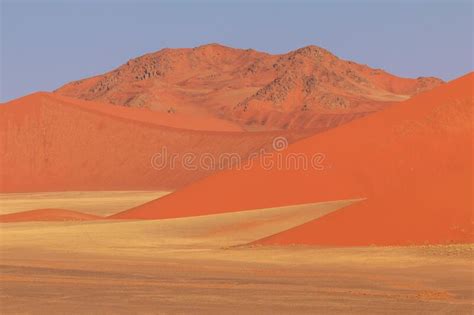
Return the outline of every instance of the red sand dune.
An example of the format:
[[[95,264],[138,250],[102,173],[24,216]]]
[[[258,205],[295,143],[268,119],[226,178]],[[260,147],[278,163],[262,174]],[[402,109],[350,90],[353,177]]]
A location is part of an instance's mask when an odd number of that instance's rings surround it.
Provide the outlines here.
[[[220,131],[233,132],[245,131],[240,127],[234,123],[207,115],[200,114],[190,115],[179,113],[166,113],[154,111],[147,109],[134,108],[130,107],[116,106],[109,104],[85,101],[80,99],[74,99],[58,95],[43,93],[43,96],[52,100],[61,102],[70,106],[76,106],[88,111],[105,114],[113,117],[125,119],[143,123],[188,130]]]
[[[292,153],[304,153],[307,157],[321,152],[325,155],[324,170],[313,169],[305,170],[292,167],[282,169],[274,168],[267,170],[259,163],[248,170],[232,170],[213,175],[163,198],[112,216],[114,218],[139,218],[144,219],[178,217],[342,199],[363,198],[367,200],[304,225],[263,240],[264,244],[287,244],[358,245],[392,245],[429,243],[472,242],[472,129],[473,85],[474,73],[461,78],[397,104],[391,106],[383,111],[295,143],[284,152],[283,159]]]
[[[75,211],[62,209],[36,209],[38,210],[33,210],[14,213],[0,215],[0,222],[8,223],[17,222],[40,221],[84,221],[101,219],[101,217],[95,215],[87,214]]]
[[[261,147],[271,147],[273,137],[280,135],[288,136],[290,143],[318,130],[262,132],[239,132],[237,127],[231,123],[210,117],[202,116],[190,117],[185,115],[156,113],[143,109],[136,109],[72,99],[49,93],[35,93],[0,106],[0,145],[2,153],[0,157],[0,192],[63,191],[74,190],[170,190],[180,187],[212,173],[214,169],[187,170],[178,160],[173,168],[169,163],[161,170],[152,169],[151,158],[165,146],[169,155],[177,153],[182,160],[184,154],[190,152],[195,154],[196,158],[192,165],[197,164],[198,159],[205,154],[217,157],[224,153],[236,153],[244,159],[253,152],[258,152]],[[335,120],[334,126],[340,122]]]
[[[422,78],[412,79],[396,77],[382,70],[340,59],[325,49],[313,45],[279,55],[273,55],[249,49],[236,49],[216,44],[211,44],[193,48],[165,49],[133,59],[114,70],[102,75],[69,83],[54,92],[58,94],[89,100],[93,100],[134,107],[146,107],[159,112],[173,111],[177,113],[210,115],[234,122],[248,130],[319,128],[335,115],[344,114],[355,114],[359,116],[378,110],[391,102],[396,102],[439,85],[442,81],[435,78]]]

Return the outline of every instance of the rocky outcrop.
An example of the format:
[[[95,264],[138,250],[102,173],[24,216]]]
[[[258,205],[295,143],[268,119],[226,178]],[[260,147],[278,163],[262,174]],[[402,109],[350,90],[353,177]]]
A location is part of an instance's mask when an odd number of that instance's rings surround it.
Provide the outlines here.
[[[323,114],[349,114],[375,111],[390,103],[406,99],[411,96],[430,89],[442,83],[438,78],[424,78],[410,79],[397,77],[384,71],[341,59],[325,49],[315,46],[307,46],[285,54],[273,55],[249,49],[245,50],[231,48],[216,44],[211,44],[194,48],[176,49],[165,49],[133,59],[114,70],[103,75],[70,83],[58,89],[55,93],[88,100],[94,100],[132,107],[146,107],[158,111],[167,112],[170,107],[181,113],[191,114],[204,113],[238,123],[244,128],[250,130],[263,130],[293,128],[320,128],[313,124],[296,126],[291,121],[298,111],[298,116],[304,115],[304,121],[312,121],[311,117]],[[279,117],[278,123],[269,116],[276,116],[275,111]],[[287,119],[280,118],[286,115]]]

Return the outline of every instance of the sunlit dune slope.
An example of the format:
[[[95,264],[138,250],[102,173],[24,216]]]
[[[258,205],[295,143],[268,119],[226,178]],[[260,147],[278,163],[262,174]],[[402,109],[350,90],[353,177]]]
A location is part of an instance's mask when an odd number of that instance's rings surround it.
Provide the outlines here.
[[[93,222],[53,222],[46,224],[41,222],[19,223],[14,222],[27,221],[56,221],[93,220],[99,217],[90,216],[67,210],[38,210],[0,216],[0,222],[13,222],[1,226],[0,234],[3,242],[9,246],[32,247],[38,250],[71,250],[63,244],[74,244],[74,249],[78,252],[91,250],[95,253],[122,250],[137,252],[148,251],[151,247],[156,251],[188,249],[192,250],[208,248],[216,248],[243,245],[256,240],[294,227],[351,204],[358,200],[342,200],[321,203],[262,209],[204,216],[148,221],[122,221],[104,220]],[[41,235],[41,238],[32,237],[32,235]]]
[[[289,138],[290,142],[317,131],[311,130],[296,132],[238,132],[234,124],[209,117],[154,113],[150,111],[77,100],[46,93],[35,93],[0,106],[0,192],[7,192],[117,190],[173,190],[208,175],[217,169],[226,168],[225,162],[217,166],[222,153],[236,154],[244,160],[251,152],[257,152],[264,147],[271,147],[274,136],[283,135]],[[204,154],[215,158],[216,163],[210,167],[196,167]],[[182,164],[185,153],[193,154],[195,158],[191,163]],[[161,153],[159,158],[152,167],[152,158]],[[172,164],[170,155],[175,155],[179,158]]]
[[[26,211],[1,215],[0,216],[0,222],[17,222],[40,221],[86,221],[100,219],[101,217],[94,215],[82,213],[80,212],[62,209],[38,209],[34,210]]]
[[[110,215],[161,197],[171,192],[167,191],[140,191],[135,190],[131,191],[84,191],[50,192],[16,193],[0,193],[0,215],[36,209],[45,209],[49,208],[60,209],[65,209],[102,216]]]
[[[424,182],[415,180],[415,183],[400,183],[397,188],[388,187],[389,190],[362,202],[345,208],[319,219],[255,242],[255,244],[280,245],[297,244],[343,246],[388,245],[412,245],[462,243],[474,243],[472,200],[472,174],[457,171],[453,173],[440,171],[434,174],[442,183],[428,183],[428,179],[435,180],[428,174],[422,175],[428,177]]]
[[[290,243],[347,245],[435,243],[456,242],[467,242],[472,240],[472,170],[472,109],[473,73],[391,107],[383,111],[293,144],[283,154],[283,158],[292,153],[302,153],[309,158],[319,153],[324,154],[323,169],[287,167],[282,169],[275,167],[268,170],[258,163],[249,170],[232,170],[211,176],[163,198],[118,214],[114,218],[159,218],[195,215],[331,200],[358,198],[368,198],[364,202],[269,239],[265,243]]]

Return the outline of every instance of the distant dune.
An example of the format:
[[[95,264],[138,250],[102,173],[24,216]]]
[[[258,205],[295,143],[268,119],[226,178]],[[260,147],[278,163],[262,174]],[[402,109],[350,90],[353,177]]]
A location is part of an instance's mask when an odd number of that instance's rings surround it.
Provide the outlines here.
[[[271,147],[273,137],[284,135],[291,143],[318,130],[262,132],[239,132],[239,127],[231,123],[207,116],[193,116],[157,113],[148,110],[128,108],[78,100],[47,93],[36,93],[1,105],[0,108],[0,142],[2,153],[0,157],[0,192],[70,191],[107,190],[173,190],[212,173],[216,168],[185,168],[178,160],[172,168],[169,158],[166,165],[153,168],[151,162],[154,155],[162,152],[165,147],[168,158],[173,153],[183,159],[184,153],[193,153],[197,158],[192,166],[196,166],[200,157],[205,154],[215,157],[225,153],[236,153],[244,159],[252,152],[257,152],[263,147]]]
[[[14,213],[2,215],[0,215],[0,222],[17,222],[40,221],[86,221],[100,219],[99,216],[68,210],[62,209],[36,209],[38,210],[33,210]]]
[[[88,100],[93,100],[132,107],[145,107],[160,112],[212,116],[238,124],[246,130],[260,130],[318,128],[334,124],[334,120],[350,120],[378,110],[393,102],[397,102],[443,83],[438,78],[423,78],[411,79],[398,77],[381,70],[340,59],[325,49],[315,46],[308,46],[282,55],[273,55],[249,49],[236,49],[216,44],[211,44],[193,48],[165,49],[136,58],[105,74],[69,83],[54,92],[58,94]]]
[[[109,104],[86,101],[49,93],[42,93],[44,98],[48,98],[53,101],[60,102],[66,105],[78,107],[91,112],[100,113],[116,118],[121,118],[140,123],[190,130],[214,131],[235,132],[244,131],[237,124],[224,120],[213,117],[209,115],[190,115],[170,112],[166,113],[149,110],[130,107],[116,106]]]
[[[41,209],[4,215],[0,215],[0,222],[8,223],[32,221],[30,225],[5,224],[1,226],[1,233],[2,241],[18,245],[22,243],[36,244],[36,248],[45,248],[49,250],[62,248],[72,240],[76,239],[76,246],[81,240],[81,235],[88,235],[82,241],[89,242],[94,239],[95,245],[103,244],[97,247],[97,251],[114,251],[118,247],[122,249],[129,248],[140,251],[147,248],[175,250],[217,249],[225,247],[244,245],[248,243],[302,224],[353,203],[356,200],[342,200],[340,201],[272,208],[195,217],[178,218],[166,220],[139,221],[135,220],[118,222],[114,220],[106,220],[100,217],[62,209]],[[38,224],[33,221],[89,221],[102,219],[100,224],[90,224],[84,223],[78,224]],[[25,235],[41,233],[42,238],[36,239]],[[16,238],[16,242],[11,241]]]
[[[367,200],[291,230],[263,240],[264,244],[376,245],[397,245],[431,243],[472,242],[472,113],[473,101],[472,96],[474,73],[390,107],[383,111],[298,142],[290,146],[283,154],[303,153],[307,156],[324,153],[324,170],[280,169],[265,170],[259,163],[248,170],[236,170],[226,171],[204,179],[172,194],[113,216],[113,218],[139,218],[144,219],[188,216],[322,201],[363,198]]]
[[[65,209],[102,216],[110,215],[161,197],[171,192],[164,191],[140,191],[135,190],[131,191],[84,191],[50,192],[16,193],[4,193],[0,194],[0,215],[36,209],[45,209],[49,208],[60,209]]]

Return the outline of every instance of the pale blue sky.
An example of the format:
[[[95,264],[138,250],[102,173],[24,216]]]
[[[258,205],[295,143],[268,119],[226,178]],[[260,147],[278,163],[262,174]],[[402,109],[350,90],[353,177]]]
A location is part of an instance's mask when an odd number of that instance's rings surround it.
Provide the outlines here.
[[[67,82],[105,72],[114,68],[131,58],[167,47],[191,47],[213,42],[240,48],[252,48],[273,53],[281,53],[312,44],[325,47],[340,57],[386,70],[400,76],[436,76],[449,80],[473,70],[473,0],[422,1],[418,0],[378,1],[197,1],[82,1],[76,0],[44,1],[1,0],[1,101],[7,100],[40,90],[52,90]]]

